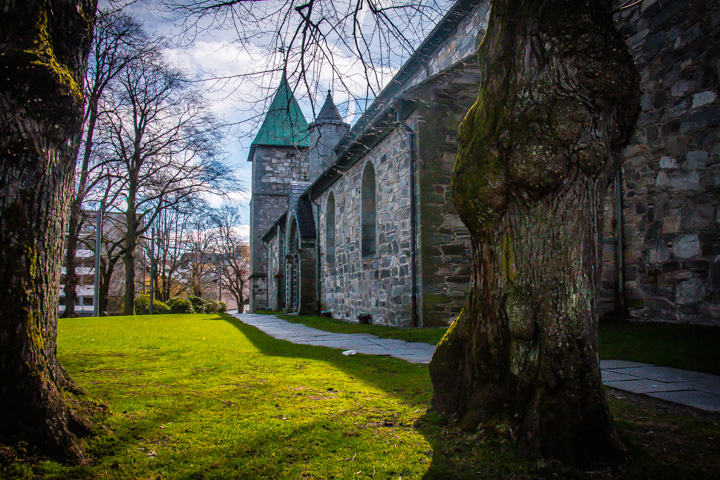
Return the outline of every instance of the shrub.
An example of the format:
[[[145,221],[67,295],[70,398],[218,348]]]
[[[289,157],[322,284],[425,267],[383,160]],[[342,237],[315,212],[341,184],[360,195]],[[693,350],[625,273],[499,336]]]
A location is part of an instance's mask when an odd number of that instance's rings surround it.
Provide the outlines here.
[[[205,304],[207,313],[225,313],[227,310],[227,304],[222,301],[213,300],[209,300],[205,302]]]
[[[191,303],[196,314],[197,313],[207,313],[206,307],[206,303],[201,297],[195,296],[188,296],[187,298]]]
[[[191,301],[186,298],[178,297],[174,297],[167,301],[172,313],[176,314],[191,313],[195,313],[195,311],[191,302]]]
[[[141,315],[149,313],[150,296],[151,295],[147,294],[136,296],[134,303],[136,315],[137,314]],[[153,314],[166,314],[171,313],[170,307],[166,304],[158,300],[153,300]]]

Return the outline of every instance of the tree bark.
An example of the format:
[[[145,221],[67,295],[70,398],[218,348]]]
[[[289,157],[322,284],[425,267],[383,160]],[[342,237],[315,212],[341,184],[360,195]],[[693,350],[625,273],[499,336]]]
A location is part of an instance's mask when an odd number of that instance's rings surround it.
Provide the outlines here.
[[[469,428],[498,421],[510,427],[520,450],[530,455],[583,466],[616,462],[625,456],[606,403],[600,376],[597,347],[597,294],[604,193],[622,159],[621,150],[631,135],[638,110],[639,80],[630,54],[613,24],[608,0],[494,0],[487,33],[478,51],[484,74],[477,101],[459,128],[460,149],[454,170],[453,197],[460,216],[470,230],[473,248],[473,270],[469,294],[463,311],[438,346],[430,366],[434,390],[433,407],[440,412],[455,415]]]
[[[83,107],[82,82],[90,43],[96,2],[89,0],[22,1],[2,0],[0,5],[0,114],[0,433],[3,441],[25,440],[39,452],[54,458],[80,462],[84,459],[80,437],[90,431],[84,395],[58,363],[56,353],[59,275],[62,258],[63,227],[72,190],[76,147],[81,134]]]
[[[135,315],[134,305],[135,295],[135,248],[137,244],[137,217],[134,208],[134,192],[131,188],[131,192],[128,194],[129,204],[126,215],[125,250],[123,256],[125,267],[125,285],[124,308],[124,315]]]

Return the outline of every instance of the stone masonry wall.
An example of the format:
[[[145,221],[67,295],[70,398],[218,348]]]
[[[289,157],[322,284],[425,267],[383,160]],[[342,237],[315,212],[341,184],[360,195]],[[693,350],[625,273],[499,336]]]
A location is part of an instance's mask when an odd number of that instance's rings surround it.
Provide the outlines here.
[[[406,87],[414,85],[438,73],[451,65],[472,54],[477,50],[487,28],[490,5],[490,1],[481,1],[466,18],[461,21],[453,33],[438,46],[427,65],[417,71],[411,78]]]
[[[280,240],[283,234],[273,236],[267,244],[268,258],[268,308],[275,311],[279,310],[284,307],[284,292],[282,288],[283,282],[282,262],[280,260],[284,254],[281,250]]]
[[[447,325],[456,318],[464,306],[471,274],[471,249],[469,232],[460,219],[454,207],[451,184],[453,169],[457,152],[457,128],[475,99],[477,80],[472,73],[459,73],[438,82],[420,102],[424,107],[419,110],[422,119],[418,133],[418,141],[422,147],[419,153],[420,174],[419,185],[420,225],[422,260],[422,296],[425,326]]]
[[[321,276],[322,310],[329,310],[335,318],[356,322],[358,314],[371,314],[373,323],[400,326],[410,326],[410,304],[411,284],[410,269],[409,178],[407,164],[407,148],[403,136],[394,130],[352,167],[315,201],[320,207],[319,233],[322,263]],[[361,195],[362,175],[367,161],[374,163],[376,179],[376,193],[377,249],[375,254],[365,258],[361,257]],[[331,190],[335,196],[336,232],[335,264],[331,267],[325,262],[326,242],[325,233],[327,200]]]
[[[622,186],[624,220],[625,284],[631,317],[645,321],[686,322],[720,324],[720,134],[720,104],[718,100],[720,71],[720,2],[708,0],[646,0],[638,7],[626,10],[617,15],[618,25],[626,37],[641,75],[642,111],[632,143],[626,150]],[[615,186],[610,187],[606,209],[602,307],[606,311],[613,307],[616,287]]]
[[[267,274],[267,252],[261,238],[273,225],[275,220],[286,210],[289,185],[298,175],[302,174],[300,157],[302,152],[290,147],[266,147],[258,146],[255,151],[252,168],[252,195],[250,205],[250,263],[252,278],[251,284],[250,307],[251,311],[268,307]]]

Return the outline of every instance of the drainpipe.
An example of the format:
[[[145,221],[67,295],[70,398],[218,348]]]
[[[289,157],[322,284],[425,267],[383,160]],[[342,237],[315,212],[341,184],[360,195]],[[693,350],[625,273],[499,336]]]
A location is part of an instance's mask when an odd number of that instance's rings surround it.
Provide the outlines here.
[[[624,286],[624,268],[625,264],[624,255],[624,230],[622,179],[622,169],[618,168],[616,175],[616,241],[617,263],[616,271],[617,279],[617,313],[622,319],[627,318],[628,314],[626,298],[626,294]]]
[[[410,211],[410,246],[411,260],[410,264],[411,274],[411,327],[420,327],[417,303],[417,282],[416,259],[416,222],[415,211],[416,207],[415,194],[415,163],[414,130],[402,119],[400,102],[406,99],[403,94],[392,98],[390,104],[395,107],[397,118],[397,124],[404,129],[408,136],[409,166]]]

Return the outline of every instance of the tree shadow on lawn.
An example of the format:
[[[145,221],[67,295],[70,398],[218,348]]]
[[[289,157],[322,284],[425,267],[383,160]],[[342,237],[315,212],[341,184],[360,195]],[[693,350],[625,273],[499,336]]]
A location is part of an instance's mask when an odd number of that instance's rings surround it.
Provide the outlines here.
[[[413,428],[422,435],[432,447],[432,462],[423,479],[502,479],[579,478],[614,479],[646,479],[720,478],[720,474],[713,474],[715,462],[720,456],[712,451],[720,430],[718,423],[719,416],[699,414],[686,407],[674,406],[657,400],[609,391],[612,411],[618,422],[621,436],[632,454],[631,463],[615,468],[584,472],[558,465],[530,460],[516,453],[511,435],[501,429],[489,428],[473,432],[465,432],[428,409],[415,423]],[[354,377],[371,384],[410,405],[427,408],[432,394],[427,365],[413,365],[399,359],[384,357],[369,359],[370,355],[343,356],[339,349],[294,344],[273,338],[256,328],[245,324],[230,315],[223,315],[223,319],[233,325],[265,355],[325,361]],[[686,458],[694,450],[699,459]],[[386,363],[378,366],[377,358],[385,358]],[[277,349],[278,342],[282,342],[283,348]]]
[[[386,356],[365,355],[343,356],[341,350],[327,347],[295,344],[285,340],[275,339],[255,327],[247,325],[227,314],[221,317],[235,327],[264,355],[322,361],[329,363],[357,379],[378,388],[408,405],[426,410],[414,423],[413,427],[431,446],[431,463],[423,479],[436,479],[519,478],[539,478],[535,472],[528,476],[530,467],[526,460],[516,454],[506,438],[490,435],[481,439],[482,434],[470,435],[452,426],[448,426],[446,421],[428,409],[432,392],[427,365],[412,364],[400,359]]]

